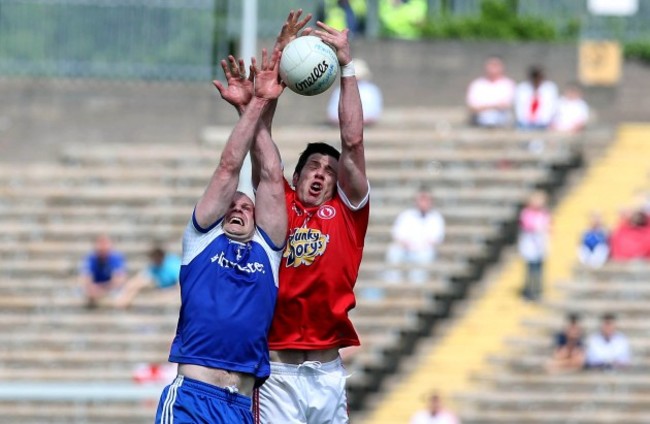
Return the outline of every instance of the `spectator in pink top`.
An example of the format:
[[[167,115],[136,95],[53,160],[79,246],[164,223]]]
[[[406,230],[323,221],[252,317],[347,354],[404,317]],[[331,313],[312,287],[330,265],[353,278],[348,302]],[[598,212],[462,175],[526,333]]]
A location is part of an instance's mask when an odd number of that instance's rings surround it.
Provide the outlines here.
[[[511,79],[505,76],[505,67],[500,57],[492,56],[485,61],[484,68],[484,75],[472,81],[467,90],[466,102],[471,114],[471,122],[475,125],[483,127],[504,127],[511,124],[511,111],[513,104],[515,86],[515,82]]]
[[[537,191],[530,198],[527,204],[521,212],[519,219],[520,230],[518,244],[519,253],[527,264],[527,273],[522,293],[523,297],[528,300],[534,301],[539,300],[542,290],[543,263],[547,253],[548,247],[548,238],[550,230],[551,220],[550,213],[546,207],[547,199],[546,194],[541,191]]]

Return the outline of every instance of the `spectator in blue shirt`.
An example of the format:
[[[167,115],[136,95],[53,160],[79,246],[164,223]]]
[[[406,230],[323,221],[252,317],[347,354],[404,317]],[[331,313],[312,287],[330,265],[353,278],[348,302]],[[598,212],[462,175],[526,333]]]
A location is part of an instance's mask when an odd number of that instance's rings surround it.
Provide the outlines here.
[[[80,278],[86,299],[86,306],[89,308],[95,308],[101,298],[122,287],[126,279],[126,263],[123,255],[113,249],[112,241],[108,235],[103,234],[98,236],[95,242],[94,250],[86,256],[82,263],[80,271]]]
[[[604,227],[602,220],[598,213],[592,214],[589,228],[583,233],[578,255],[579,261],[584,265],[591,268],[599,268],[606,262],[609,256],[609,236],[607,231]]]
[[[181,261],[180,257],[174,254],[166,252],[162,247],[155,245],[149,252],[149,265],[143,270],[127,281],[124,287],[116,299],[115,306],[121,309],[129,308],[133,300],[141,290],[151,288],[167,290],[176,287],[179,280],[179,276],[181,265]]]

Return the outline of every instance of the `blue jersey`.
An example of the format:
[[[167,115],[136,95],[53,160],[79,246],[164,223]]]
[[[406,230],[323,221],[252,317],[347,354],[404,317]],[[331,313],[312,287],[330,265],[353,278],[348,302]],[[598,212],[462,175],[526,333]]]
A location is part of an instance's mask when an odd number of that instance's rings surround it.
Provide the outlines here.
[[[270,369],[267,336],[271,323],[276,301],[278,285],[278,271],[283,246],[275,246],[263,231],[257,227],[251,242],[242,243],[231,240],[224,234],[220,220],[207,229],[200,228],[193,216],[184,233],[182,262],[180,274],[181,304],[179,319],[169,358],[171,362],[192,364],[250,374],[255,376],[259,384],[270,375]]]

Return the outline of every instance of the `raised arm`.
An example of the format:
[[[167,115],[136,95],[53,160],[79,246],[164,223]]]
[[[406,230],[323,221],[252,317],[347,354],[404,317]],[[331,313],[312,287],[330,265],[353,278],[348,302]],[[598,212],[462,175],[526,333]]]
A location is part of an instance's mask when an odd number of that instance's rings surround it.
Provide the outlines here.
[[[258,125],[257,131],[251,151],[251,156],[254,173],[257,177],[257,184],[255,217],[257,225],[264,230],[276,246],[283,246],[286,239],[287,225],[287,218],[284,191],[284,179],[279,151],[272,139],[270,130],[272,117],[277,101],[273,100],[268,105]],[[279,64],[279,51],[275,49],[273,57],[267,58],[264,54],[260,69],[255,68],[256,79],[255,84],[255,96],[273,97],[279,90],[280,94],[284,88],[284,84],[280,82],[278,74]]]
[[[265,109],[273,99],[254,96],[243,111],[238,122],[233,129],[222,151],[220,160],[205,191],[195,207],[195,219],[200,227],[207,228],[213,224],[224,215],[229,206],[238,184],[240,170],[247,152],[250,150],[258,123]],[[231,64],[230,75],[235,72],[233,68],[237,69],[239,79],[246,80],[246,75],[240,73],[239,65],[231,56],[230,60]],[[228,91],[220,82],[214,81],[215,85],[224,98]],[[253,75],[248,79],[253,82]],[[263,55],[267,55],[264,50]]]
[[[368,183],[366,175],[364,146],[363,141],[363,113],[359,90],[356,78],[353,73],[353,67],[348,37],[349,29],[339,31],[319,21],[317,25],[319,29],[315,30],[314,34],[336,49],[338,61],[341,67],[340,95],[338,111],[342,149],[338,172],[338,184],[353,205],[359,205],[368,194]]]
[[[301,30],[303,35],[307,35],[314,29],[308,28],[303,30],[312,17],[312,14],[308,14],[301,20],[302,9],[295,11],[291,10],[278,35],[275,42],[274,50],[282,51],[288,43],[298,37]],[[277,104],[277,100],[264,114],[263,119],[264,125],[259,126],[256,136],[256,140],[262,139],[262,144],[266,145],[265,139],[272,139],[272,122]],[[251,155],[252,165],[252,178],[253,186],[257,189],[260,182],[260,173],[261,168],[264,164],[262,158],[266,156]],[[281,161],[280,153],[275,145],[276,152]]]
[[[305,28],[305,27],[312,17],[312,13],[308,13],[301,21],[300,17],[302,13],[302,8],[295,11],[291,10],[276,39],[274,49],[277,49],[281,51],[292,41],[299,36],[300,31],[302,31],[301,35],[309,35],[313,30],[313,28]]]
[[[254,76],[252,68],[248,78],[246,76],[246,67],[243,59],[236,60],[231,54],[227,61],[222,59],[221,64],[226,79],[227,87],[218,81],[214,81],[213,83],[220,93],[221,97],[235,108],[241,117],[246,107],[253,97],[254,91]]]

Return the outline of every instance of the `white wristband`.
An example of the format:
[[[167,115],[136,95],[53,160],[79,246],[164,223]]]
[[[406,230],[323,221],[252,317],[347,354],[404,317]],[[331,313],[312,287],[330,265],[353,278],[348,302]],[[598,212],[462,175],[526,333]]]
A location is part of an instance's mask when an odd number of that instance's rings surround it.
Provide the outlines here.
[[[343,66],[341,66],[341,77],[350,77],[355,76],[355,70],[354,63],[355,62],[351,61],[349,63]]]

